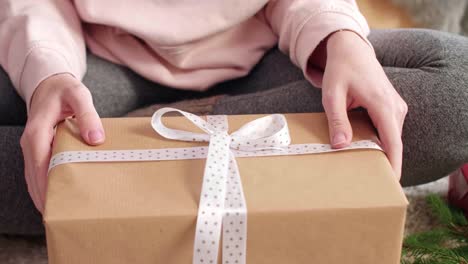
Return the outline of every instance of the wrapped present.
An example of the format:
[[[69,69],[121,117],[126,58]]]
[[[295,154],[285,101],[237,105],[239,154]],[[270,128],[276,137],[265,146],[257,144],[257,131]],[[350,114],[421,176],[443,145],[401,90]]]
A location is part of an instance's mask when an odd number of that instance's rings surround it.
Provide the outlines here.
[[[347,149],[335,150],[330,148],[327,121],[324,114],[310,114],[210,116],[206,119],[174,109],[161,109],[151,118],[133,118],[103,119],[107,140],[102,146],[92,147],[81,141],[75,121],[71,118],[58,126],[49,171],[49,179],[44,217],[48,249],[49,263],[106,264],[132,263],[197,264],[263,264],[298,263],[399,264],[407,201],[385,155],[378,147],[375,133],[365,113],[350,113],[354,136],[352,145]],[[164,113],[177,111],[184,116],[163,117]]]

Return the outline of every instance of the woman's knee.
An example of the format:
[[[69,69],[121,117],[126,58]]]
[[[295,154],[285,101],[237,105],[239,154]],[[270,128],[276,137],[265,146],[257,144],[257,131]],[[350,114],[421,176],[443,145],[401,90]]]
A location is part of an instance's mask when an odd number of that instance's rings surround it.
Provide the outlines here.
[[[421,96],[417,104],[413,101],[409,107],[409,112],[403,129],[404,153],[404,165],[402,182],[404,186],[421,184],[442,178],[458,168],[463,164],[468,162],[468,91],[465,91],[463,97],[458,97],[450,92],[443,92],[432,94],[428,90],[428,94]],[[422,90],[419,92],[423,93],[426,91]],[[468,90],[465,86],[464,90]]]
[[[433,42],[437,42],[441,50],[441,58],[439,64],[433,65],[432,70],[426,70],[435,80],[437,86],[433,87],[432,94],[426,95],[434,98],[433,109],[430,111],[436,111],[438,116],[444,120],[440,123],[447,128],[444,134],[440,134],[441,139],[446,138],[448,142],[451,142],[450,149],[447,149],[448,154],[457,155],[451,158],[457,163],[468,162],[468,38],[448,33],[434,31],[430,31],[430,34],[426,34],[425,37],[432,39]],[[429,79],[425,82],[430,82],[433,80]]]
[[[391,30],[375,30],[371,32],[369,39],[375,48],[376,53],[383,66],[427,70],[461,68],[467,69],[468,65],[468,38],[445,32],[426,29],[395,29]]]
[[[403,138],[405,145],[404,173],[402,181],[404,185],[411,185],[429,182],[445,176],[468,161],[468,39],[447,33],[425,30],[413,30],[413,37],[417,46],[425,42],[426,55],[418,54],[420,63],[416,68],[396,68],[388,67],[386,71],[391,81],[410,107],[403,132]]]

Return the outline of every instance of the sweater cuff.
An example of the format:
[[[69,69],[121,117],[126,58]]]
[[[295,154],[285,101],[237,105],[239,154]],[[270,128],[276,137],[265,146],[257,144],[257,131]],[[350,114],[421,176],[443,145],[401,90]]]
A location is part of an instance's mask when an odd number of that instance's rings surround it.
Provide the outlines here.
[[[18,91],[20,95],[24,100],[27,106],[28,112],[30,107],[31,99],[34,92],[41,82],[51,76],[62,73],[69,73],[75,76],[70,65],[63,55],[53,49],[44,47],[36,47],[27,55],[18,83]]]
[[[309,58],[320,43],[331,34],[340,30],[349,30],[354,32],[358,35],[373,49],[371,44],[367,38],[370,30],[364,17],[359,12],[355,11],[351,12],[347,10],[336,8],[335,9],[324,11],[316,15],[311,16],[304,25],[298,35],[295,47],[293,60],[295,64],[301,68],[307,80],[309,80],[314,86],[319,87],[321,86],[322,73],[311,72],[311,69],[307,69]]]

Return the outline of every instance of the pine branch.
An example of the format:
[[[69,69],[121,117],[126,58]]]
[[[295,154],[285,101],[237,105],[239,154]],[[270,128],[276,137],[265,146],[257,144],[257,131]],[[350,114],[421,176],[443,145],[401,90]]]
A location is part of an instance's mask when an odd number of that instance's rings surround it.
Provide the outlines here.
[[[441,224],[445,226],[450,226],[453,222],[454,224],[452,212],[445,202],[439,196],[435,195],[429,195],[427,198],[427,202],[428,202],[430,207],[435,215],[438,219]]]
[[[430,195],[427,199],[428,203],[441,226],[433,230],[415,234],[408,235],[405,239],[403,245],[402,257],[401,264],[468,264],[468,221],[462,212],[455,208],[448,206],[446,202],[440,197],[436,195]]]

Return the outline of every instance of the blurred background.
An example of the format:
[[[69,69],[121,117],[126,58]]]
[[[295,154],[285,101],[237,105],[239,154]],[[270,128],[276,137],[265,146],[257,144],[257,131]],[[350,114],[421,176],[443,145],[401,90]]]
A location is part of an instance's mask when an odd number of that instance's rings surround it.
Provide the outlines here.
[[[397,28],[418,27],[435,29],[464,35],[468,35],[468,0],[356,0],[360,7],[361,11],[367,18],[372,28]]]

